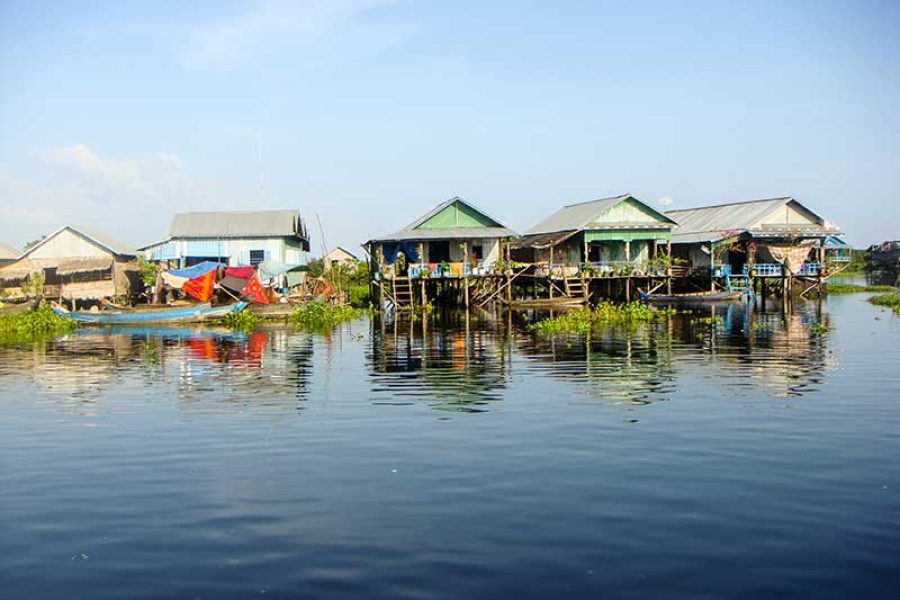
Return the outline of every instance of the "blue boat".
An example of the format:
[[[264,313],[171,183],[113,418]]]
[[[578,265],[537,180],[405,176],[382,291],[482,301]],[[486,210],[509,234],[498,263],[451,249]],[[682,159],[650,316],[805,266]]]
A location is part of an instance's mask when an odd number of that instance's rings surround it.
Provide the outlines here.
[[[71,319],[81,324],[102,325],[128,325],[154,323],[189,323],[198,322],[225,317],[226,315],[239,312],[247,306],[247,302],[242,301],[227,305],[214,307],[209,303],[150,310],[104,311],[98,312],[76,311],[70,311],[56,304],[52,305],[52,310],[59,316]]]

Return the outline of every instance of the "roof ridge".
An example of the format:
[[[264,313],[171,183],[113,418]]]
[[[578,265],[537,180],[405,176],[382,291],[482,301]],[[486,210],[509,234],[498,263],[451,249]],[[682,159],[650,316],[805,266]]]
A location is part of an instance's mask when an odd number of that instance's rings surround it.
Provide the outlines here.
[[[770,202],[778,200],[785,200],[789,201],[795,199],[791,196],[787,196],[785,197],[777,197],[752,200],[745,200],[706,205],[702,206],[674,209],[665,211],[665,214],[676,212],[680,212],[710,208],[757,203]]]
[[[622,199],[633,196],[629,193],[628,193],[618,195],[586,201],[578,202],[570,204],[564,205],[563,208],[567,208],[589,204],[597,202],[600,202],[617,199]]]

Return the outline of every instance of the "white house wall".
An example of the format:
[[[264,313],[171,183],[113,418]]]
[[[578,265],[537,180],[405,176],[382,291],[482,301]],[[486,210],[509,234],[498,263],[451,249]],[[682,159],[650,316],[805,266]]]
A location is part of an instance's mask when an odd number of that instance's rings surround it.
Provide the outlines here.
[[[202,254],[206,255],[227,257],[229,266],[245,265],[250,264],[250,250],[256,251],[261,250],[265,252],[265,260],[272,260],[289,264],[307,264],[307,252],[299,248],[289,245],[284,238],[250,238],[246,239],[208,240],[174,240],[149,247],[145,252],[147,259],[179,259],[190,256],[197,256],[201,254],[189,252],[191,246],[209,246],[209,251]],[[158,254],[161,250],[165,250],[162,256]]]

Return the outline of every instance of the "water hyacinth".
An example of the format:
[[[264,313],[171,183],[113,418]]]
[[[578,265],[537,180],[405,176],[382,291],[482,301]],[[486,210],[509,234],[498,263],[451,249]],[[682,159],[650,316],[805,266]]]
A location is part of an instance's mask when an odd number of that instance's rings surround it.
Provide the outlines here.
[[[875,296],[868,299],[870,303],[880,306],[884,306],[892,309],[896,313],[900,313],[900,293],[888,293]]]
[[[73,330],[78,326],[72,320],[57,316],[47,304],[43,304],[37,308],[24,312],[0,315],[0,343],[12,343],[28,341],[63,334]]]
[[[532,330],[544,333],[567,332],[586,333],[592,330],[613,326],[634,327],[643,323],[651,322],[658,318],[678,313],[675,309],[667,308],[655,309],[643,303],[637,301],[621,305],[606,301],[602,301],[593,307],[584,307],[533,323],[528,327]]]
[[[289,318],[289,322],[296,326],[308,329],[319,330],[325,330],[341,322],[351,320],[359,316],[363,312],[350,306],[334,306],[322,303],[310,303],[294,311]]]
[[[226,315],[223,319],[223,324],[235,331],[249,331],[254,329],[263,321],[260,317],[254,313],[248,310],[244,310],[239,312]]]

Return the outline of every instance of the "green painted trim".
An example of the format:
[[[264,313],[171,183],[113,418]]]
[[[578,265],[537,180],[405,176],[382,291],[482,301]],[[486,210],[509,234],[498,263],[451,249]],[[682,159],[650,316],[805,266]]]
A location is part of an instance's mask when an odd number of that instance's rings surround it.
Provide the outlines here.
[[[658,239],[667,240],[671,238],[671,232],[667,229],[633,229],[631,230],[606,230],[594,231],[588,230],[584,232],[584,241],[588,242],[601,241],[615,241],[656,240]]]

